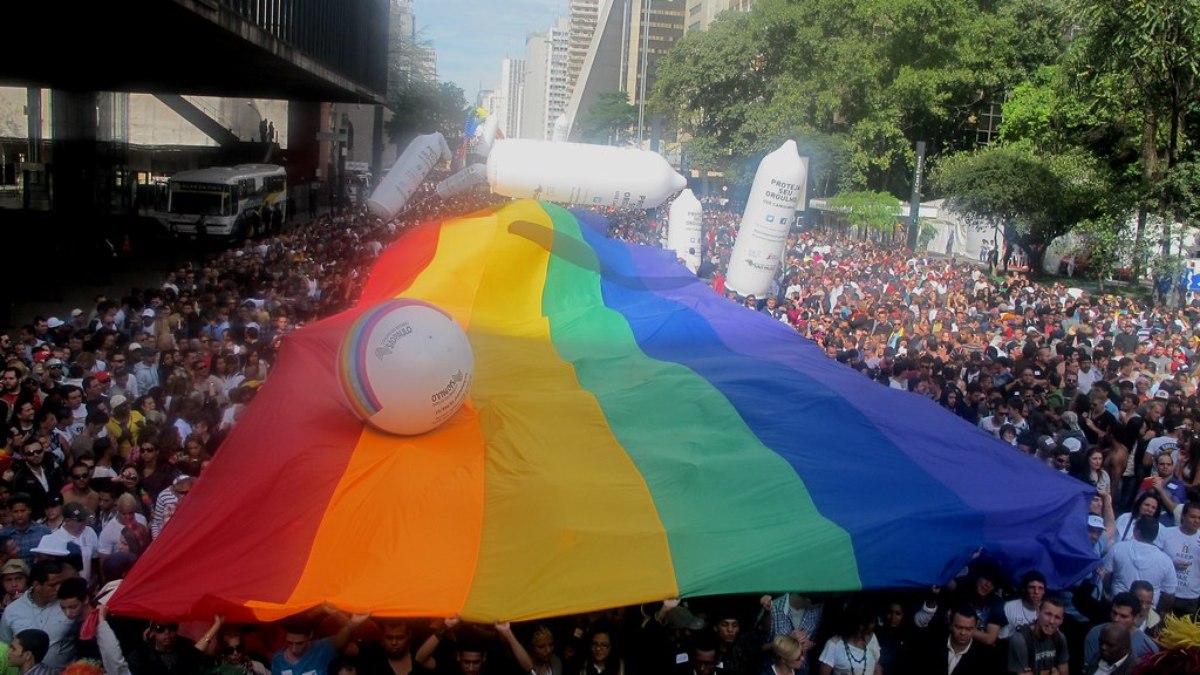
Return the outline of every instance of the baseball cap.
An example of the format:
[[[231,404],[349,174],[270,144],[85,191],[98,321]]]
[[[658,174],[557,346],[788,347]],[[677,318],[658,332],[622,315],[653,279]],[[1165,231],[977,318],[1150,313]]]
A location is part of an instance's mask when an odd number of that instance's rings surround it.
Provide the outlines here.
[[[53,329],[59,328],[65,324],[65,322],[57,317],[50,317],[47,321],[48,328]]]
[[[56,358],[51,358],[46,361],[45,364],[48,367],[61,366],[65,366],[64,362],[60,359],[55,357]]]
[[[142,345],[137,342],[131,342],[127,347],[127,352],[136,352],[142,349]]]
[[[30,573],[29,567],[25,561],[20,559],[13,559],[6,562],[0,570],[0,577],[15,574],[20,574],[28,577]]]
[[[110,381],[111,377],[110,373],[107,371],[99,371],[94,373],[95,378],[102,383],[107,383]]]
[[[63,516],[65,520],[71,520],[81,522],[85,522],[92,517],[92,512],[80,503],[73,502],[66,505],[63,510]]]
[[[128,402],[128,397],[119,394],[112,397],[109,402],[110,409],[114,409]]]
[[[1087,517],[1087,526],[1090,528],[1105,529],[1105,525],[1104,520],[1101,516],[1092,514]]]
[[[73,318],[77,318],[83,314],[83,310],[79,308],[71,309],[70,316]]]
[[[1076,438],[1066,438],[1061,443],[1062,447],[1066,448],[1069,452],[1074,453],[1080,451],[1082,447],[1081,442]]]
[[[1037,441],[1039,449],[1049,452],[1057,448],[1057,444],[1052,437],[1045,435],[1039,437]]]
[[[1154,398],[1160,400],[1169,400],[1170,396],[1169,392],[1165,390],[1160,390],[1154,394]]]
[[[142,311],[141,315],[142,317],[153,318],[155,317],[155,313],[153,309],[147,308]]]

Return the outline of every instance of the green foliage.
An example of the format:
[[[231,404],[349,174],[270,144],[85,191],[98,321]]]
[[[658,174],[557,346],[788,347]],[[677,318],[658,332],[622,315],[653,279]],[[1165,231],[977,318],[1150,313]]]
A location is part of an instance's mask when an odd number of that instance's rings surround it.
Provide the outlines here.
[[[1084,220],[1073,231],[1075,244],[1069,249],[1068,254],[1075,255],[1086,264],[1086,277],[1097,282],[1102,290],[1106,281],[1113,277],[1121,261],[1133,259],[1132,239],[1121,235],[1124,223],[1112,217],[1100,217],[1093,220]]]
[[[1107,214],[1106,203],[1112,189],[1093,159],[1079,152],[1052,154],[1036,151],[1026,146],[996,146],[970,153],[964,153],[942,160],[933,174],[933,182],[947,197],[948,204],[979,227],[995,223],[1002,224],[1006,239],[1017,243],[1029,253],[1034,269],[1039,269],[1047,247],[1055,239],[1065,234],[1081,222],[1100,219]]]
[[[628,95],[624,92],[606,92],[598,95],[597,99],[581,116],[577,125],[582,139],[587,142],[597,143],[620,144],[623,138],[627,138],[631,128],[636,125],[638,117],[638,108],[628,102]]]
[[[751,12],[725,14],[706,31],[688,33],[659,64],[653,104],[691,138],[705,138],[726,151],[721,169],[741,174],[735,167],[776,147],[787,138],[821,138],[824,177],[816,194],[869,189],[905,196],[909,192],[916,140],[928,141],[930,157],[973,146],[974,133],[968,132],[969,120],[989,107],[992,100],[1042,66],[1055,61],[1061,52],[1068,19],[1059,0],[967,0],[952,3],[936,0],[758,0]]]
[[[466,105],[465,97],[462,89],[450,82],[434,82],[415,79],[401,84],[389,101],[388,106],[394,116],[385,123],[385,130],[391,142],[400,145],[406,144],[413,136],[438,131],[445,136],[452,149],[462,141],[462,128]]]
[[[921,221],[918,232],[917,245],[916,251],[923,251],[927,250],[929,245],[937,234],[937,228],[929,222]]]
[[[872,191],[857,191],[853,192],[840,193],[829,200],[828,204],[833,209],[842,213],[852,226],[883,232],[890,232],[896,226],[899,201],[890,194]]]
[[[1136,249],[1143,251],[1144,225],[1149,214],[1169,221],[1180,212],[1175,199],[1186,198],[1174,173],[1180,164],[1195,160],[1196,123],[1200,93],[1196,78],[1200,73],[1200,3],[1191,0],[1071,0],[1078,17],[1079,34],[1073,46],[1072,63],[1081,80],[1093,86],[1103,81],[1121,97],[1115,101],[1099,101],[1128,112],[1129,122],[1124,129],[1124,144],[1137,148],[1138,192],[1131,192],[1131,207],[1139,209]],[[1183,205],[1183,211],[1191,211],[1191,206]]]
[[[1172,207],[1170,214],[1173,220],[1194,227],[1200,225],[1200,162],[1192,160],[1180,162],[1166,171],[1162,179],[1162,189],[1169,195]]]

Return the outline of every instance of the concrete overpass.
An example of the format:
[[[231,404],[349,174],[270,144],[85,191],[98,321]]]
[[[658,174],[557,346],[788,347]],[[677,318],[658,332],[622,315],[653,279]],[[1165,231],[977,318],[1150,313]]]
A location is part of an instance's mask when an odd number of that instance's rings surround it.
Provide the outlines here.
[[[14,278],[60,278],[60,271],[89,275],[100,271],[108,254],[105,239],[119,243],[134,227],[129,199],[131,175],[143,168],[134,164],[128,144],[97,135],[105,121],[104,92],[153,93],[220,144],[221,160],[260,161],[273,143],[243,143],[183,97],[189,95],[289,100],[287,166],[299,176],[314,176],[319,160],[317,133],[322,130],[321,103],[382,103],[387,85],[390,0],[122,0],[118,2],[79,2],[75,0],[17,0],[4,6],[5,34],[0,61],[0,85],[30,88],[24,114],[29,137],[21,141],[21,163],[10,154],[6,161],[22,176],[21,208],[0,208],[0,222],[11,250],[41,253],[14,257]],[[6,323],[14,292],[29,300],[38,290],[0,283],[0,326]],[[54,271],[39,266],[47,260],[57,261]]]
[[[0,62],[0,82],[10,85],[81,91],[113,91],[253,97],[322,102],[381,102],[386,85],[389,0],[127,0],[120,2],[77,2],[70,0],[21,0],[6,7],[5,56]]]

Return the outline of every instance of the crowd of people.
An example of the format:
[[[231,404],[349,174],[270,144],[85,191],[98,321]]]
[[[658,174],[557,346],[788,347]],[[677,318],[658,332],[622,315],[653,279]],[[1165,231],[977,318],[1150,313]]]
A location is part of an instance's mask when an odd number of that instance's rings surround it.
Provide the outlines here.
[[[975,261],[922,256],[836,231],[813,229],[790,236],[777,280],[762,297],[741,295],[724,285],[739,214],[715,207],[706,213],[701,277],[730,301],[770,316],[824,347],[827,355],[885,386],[926,396],[972,425],[1095,489],[1088,527],[1100,561],[1093,575],[1071,589],[1049,588],[1041,570],[1001,570],[982,557],[943,587],[893,593],[742,596],[662,602],[520,625],[471,625],[455,617],[410,621],[343,615],[329,607],[277,624],[253,626],[150,623],[108,615],[105,602],[142,553],[154,542],[271,373],[281,341],[293,330],[354,305],[373,260],[408,224],[496,204],[501,198],[478,194],[438,202],[426,193],[399,221],[380,223],[360,214],[325,215],[166,272],[161,284],[72,310],[67,316],[38,316],[0,339],[5,364],[0,385],[0,411],[7,423],[0,463],[0,658],[18,672],[47,673],[70,667],[110,673],[406,673],[576,675],[734,675],[958,673],[1126,673],[1155,652],[1164,615],[1196,613],[1200,599],[1200,445],[1192,436],[1197,414],[1197,308],[1165,308],[1129,295],[1090,295],[1057,283],[1038,284],[1021,273],[993,274]],[[656,212],[610,212],[610,236],[656,246],[665,240],[666,217]]]

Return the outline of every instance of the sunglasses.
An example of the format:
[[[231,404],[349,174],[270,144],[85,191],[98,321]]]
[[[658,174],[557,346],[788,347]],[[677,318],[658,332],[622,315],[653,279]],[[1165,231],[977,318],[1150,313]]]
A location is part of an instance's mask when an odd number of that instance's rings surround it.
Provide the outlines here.
[[[72,476],[71,476],[73,480],[85,480],[88,478],[88,474],[84,473],[86,474],[72,474]]]
[[[151,630],[156,633],[173,632],[178,632],[178,626],[174,624],[162,625],[164,624],[157,624],[152,626]]]

